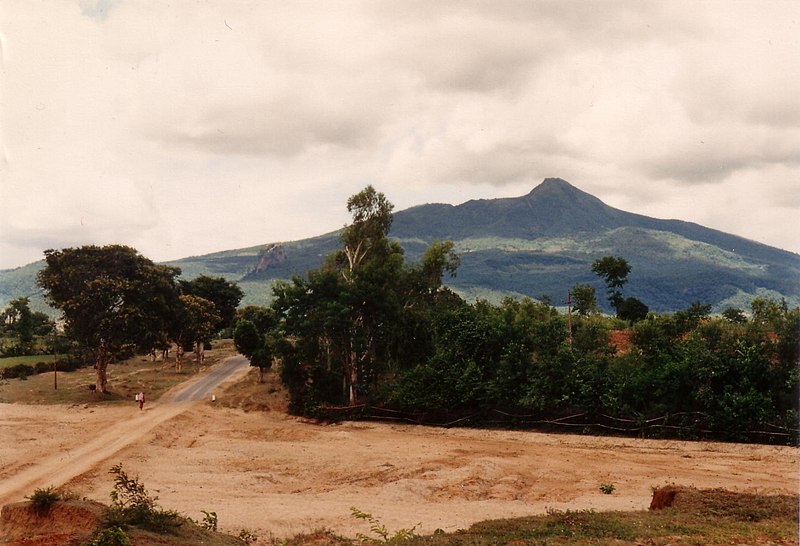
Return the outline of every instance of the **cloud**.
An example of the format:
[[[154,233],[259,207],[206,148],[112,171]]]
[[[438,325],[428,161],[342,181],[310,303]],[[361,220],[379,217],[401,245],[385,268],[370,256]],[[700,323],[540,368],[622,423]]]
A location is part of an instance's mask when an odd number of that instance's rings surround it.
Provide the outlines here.
[[[0,165],[0,267],[41,255],[42,246],[113,240],[133,245],[156,259],[316,235],[340,227],[346,220],[346,198],[371,183],[400,205],[520,195],[548,176],[559,176],[627,210],[697,221],[800,251],[800,243],[784,232],[789,216],[799,214],[800,134],[796,98],[800,93],[800,6],[786,2],[674,2],[450,1],[283,3],[238,2],[52,1],[4,6],[3,77],[0,81],[0,135],[4,158]],[[748,222],[749,206],[759,206],[758,222]],[[722,197],[758,194],[748,203]],[[698,195],[725,206],[699,206]]]

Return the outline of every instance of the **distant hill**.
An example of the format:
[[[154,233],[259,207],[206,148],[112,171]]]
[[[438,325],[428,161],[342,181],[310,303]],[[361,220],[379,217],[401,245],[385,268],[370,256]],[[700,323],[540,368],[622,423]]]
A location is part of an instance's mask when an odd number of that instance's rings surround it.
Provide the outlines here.
[[[623,256],[633,267],[623,293],[639,298],[656,311],[672,311],[688,307],[694,301],[712,304],[717,312],[729,306],[747,309],[753,296],[785,297],[791,305],[800,305],[800,255],[688,222],[656,219],[616,209],[560,179],[550,178],[522,197],[471,201],[459,205],[433,204],[421,205],[395,213],[391,234],[405,248],[407,260],[416,261],[428,244],[436,240],[453,240],[463,259],[456,279],[445,279],[449,286],[469,299],[482,298],[496,301],[506,296],[546,297],[556,306],[567,298],[567,290],[579,282],[596,286],[599,300],[604,303],[604,285],[591,271],[591,262],[605,255]],[[182,259],[169,263],[181,268],[185,277],[192,278],[203,273],[237,281],[246,293],[244,303],[267,304],[275,279],[287,279],[318,267],[326,255],[339,246],[338,232],[300,241],[276,243]],[[42,263],[0,273],[0,304],[19,295],[37,295],[31,278]]]

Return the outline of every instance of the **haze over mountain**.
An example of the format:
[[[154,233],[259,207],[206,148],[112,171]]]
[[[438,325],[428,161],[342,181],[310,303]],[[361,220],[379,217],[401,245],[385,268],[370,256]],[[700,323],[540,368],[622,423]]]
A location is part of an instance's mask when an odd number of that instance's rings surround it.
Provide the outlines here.
[[[800,255],[681,220],[661,220],[616,209],[558,178],[549,178],[522,197],[471,201],[459,205],[427,204],[396,212],[390,235],[404,247],[408,261],[416,261],[429,243],[438,240],[453,240],[462,259],[457,277],[445,279],[447,285],[469,299],[482,298],[497,300],[505,296],[547,298],[556,306],[567,300],[568,290],[579,282],[596,286],[599,303],[605,305],[605,286],[591,271],[591,262],[606,255],[623,256],[633,267],[623,293],[640,299],[655,311],[672,311],[688,307],[694,301],[712,304],[717,312],[730,306],[748,309],[750,300],[755,296],[784,297],[790,305],[800,305]],[[182,259],[169,263],[181,267],[184,277],[192,278],[203,273],[237,281],[246,293],[243,303],[265,304],[270,300],[272,283],[319,267],[325,256],[339,246],[338,231],[299,241],[269,244]],[[41,263],[0,272],[0,296],[3,304],[19,295],[38,297],[32,280]]]

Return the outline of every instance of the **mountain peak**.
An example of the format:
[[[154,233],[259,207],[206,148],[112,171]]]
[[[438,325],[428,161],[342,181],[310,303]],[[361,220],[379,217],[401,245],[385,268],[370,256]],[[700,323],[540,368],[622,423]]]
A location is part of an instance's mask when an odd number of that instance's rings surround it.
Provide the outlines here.
[[[583,192],[568,182],[560,178],[545,178],[540,184],[533,188],[531,192],[527,195],[531,196],[562,195],[578,193],[584,194],[586,192]]]

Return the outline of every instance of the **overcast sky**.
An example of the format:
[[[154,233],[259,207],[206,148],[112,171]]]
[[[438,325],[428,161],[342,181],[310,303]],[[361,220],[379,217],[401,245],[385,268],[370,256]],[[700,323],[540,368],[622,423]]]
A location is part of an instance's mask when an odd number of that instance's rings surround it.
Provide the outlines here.
[[[42,258],[42,250],[89,244],[126,243],[156,261],[318,235],[340,228],[347,222],[346,199],[371,183],[399,209],[431,202],[461,203],[470,199],[525,195],[545,177],[561,177],[615,207],[651,216],[691,221],[800,253],[800,1],[643,2],[532,1],[288,1],[4,0],[0,5],[2,68],[0,99],[0,268],[16,267]]]

